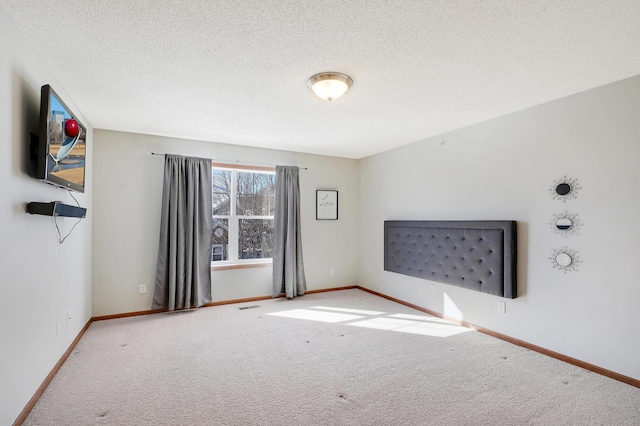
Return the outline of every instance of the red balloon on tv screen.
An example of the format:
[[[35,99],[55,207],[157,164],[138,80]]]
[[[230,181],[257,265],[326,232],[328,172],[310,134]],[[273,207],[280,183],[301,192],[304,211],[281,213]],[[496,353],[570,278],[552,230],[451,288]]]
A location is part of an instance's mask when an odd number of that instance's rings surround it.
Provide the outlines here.
[[[77,136],[79,132],[79,127],[77,123],[74,119],[67,119],[64,124],[64,128],[65,134],[69,137],[73,138]]]

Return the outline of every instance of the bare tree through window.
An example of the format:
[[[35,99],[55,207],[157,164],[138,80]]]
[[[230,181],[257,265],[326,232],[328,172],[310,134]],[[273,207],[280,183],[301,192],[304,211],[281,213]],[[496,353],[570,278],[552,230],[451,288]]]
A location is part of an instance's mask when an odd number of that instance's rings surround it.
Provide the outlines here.
[[[213,167],[213,218],[214,226],[212,238],[212,261],[240,260],[253,259],[267,259],[273,256],[273,218],[275,207],[275,174],[271,172],[263,172],[248,170],[233,170],[218,169]]]

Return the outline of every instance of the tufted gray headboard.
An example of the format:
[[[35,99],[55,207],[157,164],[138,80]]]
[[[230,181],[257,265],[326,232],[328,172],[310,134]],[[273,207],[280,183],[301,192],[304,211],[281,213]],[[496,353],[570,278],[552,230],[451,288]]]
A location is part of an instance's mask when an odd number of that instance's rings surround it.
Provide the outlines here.
[[[384,270],[457,286],[507,298],[517,298],[516,268],[516,250],[517,234],[516,221],[384,221]]]

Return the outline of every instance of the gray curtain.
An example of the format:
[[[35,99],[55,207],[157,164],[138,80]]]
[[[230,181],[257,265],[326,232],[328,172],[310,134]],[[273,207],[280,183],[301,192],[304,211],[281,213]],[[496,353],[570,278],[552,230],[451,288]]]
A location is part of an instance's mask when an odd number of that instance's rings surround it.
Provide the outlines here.
[[[273,297],[277,297],[284,293],[288,299],[305,294],[306,284],[303,262],[300,216],[299,171],[298,167],[292,166],[276,166],[276,198],[274,220],[273,282]]]
[[[167,154],[165,158],[160,234],[154,295],[152,309],[166,309],[170,311],[201,306],[211,301],[211,273],[212,203],[212,181],[211,160]]]

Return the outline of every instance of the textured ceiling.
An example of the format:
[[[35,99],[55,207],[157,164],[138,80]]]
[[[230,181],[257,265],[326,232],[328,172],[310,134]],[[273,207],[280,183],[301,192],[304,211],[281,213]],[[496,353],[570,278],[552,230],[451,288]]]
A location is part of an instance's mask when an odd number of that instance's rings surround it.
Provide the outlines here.
[[[0,0],[1,7],[94,128],[106,129],[348,157],[360,158],[608,83],[640,74],[640,1],[592,0],[575,1],[351,0],[235,0]],[[345,96],[330,103],[316,98],[306,85],[308,77],[323,70],[348,73],[355,83]]]

